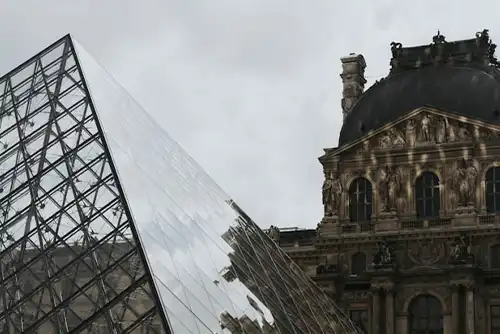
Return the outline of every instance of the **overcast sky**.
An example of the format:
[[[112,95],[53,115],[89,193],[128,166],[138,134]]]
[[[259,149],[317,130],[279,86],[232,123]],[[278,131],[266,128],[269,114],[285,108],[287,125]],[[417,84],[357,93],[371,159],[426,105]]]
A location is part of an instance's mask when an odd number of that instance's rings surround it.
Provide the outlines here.
[[[325,147],[336,146],[342,121],[341,102],[340,57],[351,52],[363,53],[366,58],[369,83],[387,74],[390,55],[389,43],[394,40],[410,45],[430,43],[438,28],[448,40],[472,38],[476,32],[486,28],[490,29],[494,41],[500,41],[499,5],[492,1],[457,2],[445,1],[376,1],[221,0],[211,1],[189,0],[90,0],[80,1],[48,0],[4,0],[0,9],[0,38],[2,42],[0,57],[0,72],[5,72],[69,31],[208,172],[260,225],[296,226],[313,228],[322,217],[321,197],[322,170],[317,158]]]

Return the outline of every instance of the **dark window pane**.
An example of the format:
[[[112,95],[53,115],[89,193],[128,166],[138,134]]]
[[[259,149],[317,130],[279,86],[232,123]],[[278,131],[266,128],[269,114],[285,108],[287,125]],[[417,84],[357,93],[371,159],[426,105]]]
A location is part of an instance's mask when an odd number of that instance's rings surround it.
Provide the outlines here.
[[[415,185],[416,207],[417,212],[417,216],[421,218],[434,217],[439,215],[439,206],[440,208],[439,199],[439,180],[435,174],[431,172],[423,172],[417,179]]]
[[[352,256],[352,273],[358,275],[362,274],[366,269],[366,255],[363,253],[357,253]]]
[[[493,211],[495,212],[498,212],[500,208],[500,192],[495,193],[494,197],[495,199],[493,205],[494,203],[494,207]]]
[[[487,212],[490,213],[494,213],[495,211],[495,197],[492,193],[492,195],[487,195],[486,198],[486,204]]]
[[[415,298],[411,303],[409,307],[409,312],[410,328],[412,329],[412,333],[432,333],[436,332],[441,334],[443,330],[442,311],[441,303],[435,297],[428,295],[422,295]]]
[[[349,191],[349,212],[351,221],[363,221],[371,219],[371,212],[372,192],[372,188],[370,183],[367,179],[363,178],[358,178],[352,182]]]
[[[495,213],[500,212],[500,167],[491,167],[486,174],[486,187],[485,191],[487,212],[491,213]]]
[[[494,172],[495,168],[491,168],[487,171],[486,176],[486,181],[492,182],[493,180],[494,182]]]
[[[491,267],[495,269],[500,269],[500,245],[495,245],[490,248]],[[498,314],[500,317],[500,311],[499,309],[499,314]],[[497,311],[496,307],[495,306],[495,311]]]

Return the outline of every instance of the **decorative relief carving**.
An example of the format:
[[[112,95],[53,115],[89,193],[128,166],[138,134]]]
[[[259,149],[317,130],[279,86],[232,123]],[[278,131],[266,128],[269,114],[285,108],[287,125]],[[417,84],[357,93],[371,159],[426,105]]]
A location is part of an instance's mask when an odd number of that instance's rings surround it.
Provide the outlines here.
[[[325,180],[323,184],[322,191],[324,210],[325,216],[336,216],[338,213],[338,208],[339,210],[343,190],[340,179],[340,174],[337,172],[329,172],[326,176]]]
[[[420,145],[439,144],[458,141],[466,141],[473,138],[496,137],[500,135],[495,131],[485,130],[473,131],[468,123],[460,122],[446,117],[428,113],[420,113],[414,118],[408,120],[402,124],[399,124],[383,133],[379,138],[378,147],[382,149],[400,147],[414,147]]]
[[[356,151],[356,155],[359,157],[361,157],[367,153],[370,152],[371,145],[369,140],[365,140],[359,147]]]
[[[411,261],[415,264],[419,266],[431,266],[437,263],[444,258],[446,250],[444,244],[433,240],[420,240],[417,242],[409,245],[408,250],[408,256]]]
[[[449,173],[450,176],[448,182],[453,197],[453,201],[456,207],[460,208],[467,207],[474,207],[474,202],[478,172],[472,161],[467,161],[462,158],[455,162],[455,164],[450,168]]]

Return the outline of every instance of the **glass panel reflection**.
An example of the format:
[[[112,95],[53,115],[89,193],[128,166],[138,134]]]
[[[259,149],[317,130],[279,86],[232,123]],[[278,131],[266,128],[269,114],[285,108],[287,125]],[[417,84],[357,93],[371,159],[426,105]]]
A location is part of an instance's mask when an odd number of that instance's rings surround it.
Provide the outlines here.
[[[175,333],[187,331],[195,333],[234,332],[240,329],[255,333],[255,327],[264,328],[265,332],[288,333],[357,333],[354,325],[330,300],[228,196],[174,140],[78,45],[77,51],[114,159],[124,187],[159,289]]]

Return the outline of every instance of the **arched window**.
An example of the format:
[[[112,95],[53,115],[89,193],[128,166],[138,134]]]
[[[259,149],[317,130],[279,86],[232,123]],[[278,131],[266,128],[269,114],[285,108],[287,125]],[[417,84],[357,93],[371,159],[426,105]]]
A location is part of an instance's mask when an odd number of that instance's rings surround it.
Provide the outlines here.
[[[352,267],[351,271],[353,275],[360,275],[366,271],[366,257],[365,253],[360,252],[353,254],[351,262]]]
[[[487,171],[485,180],[486,184],[486,204],[487,212],[492,213],[496,213],[500,212],[500,167],[492,167]]]
[[[440,208],[440,200],[439,179],[434,173],[430,172],[423,172],[417,179],[415,185],[416,213],[419,218],[423,218],[438,217]]]
[[[500,269],[500,245],[493,245],[490,249],[490,267],[493,269]]]
[[[442,306],[440,302],[436,297],[429,295],[420,295],[413,299],[409,306],[408,310],[410,323],[409,324],[410,329],[409,334],[443,334],[443,317]]]
[[[354,222],[358,222],[367,221],[371,220],[372,210],[372,186],[370,182],[365,178],[358,178],[351,183],[349,190],[349,210],[350,220]]]

